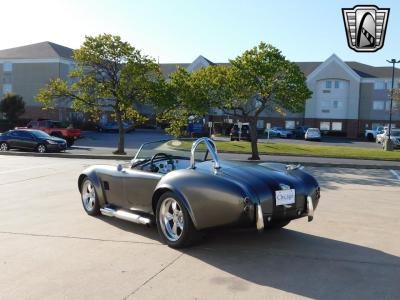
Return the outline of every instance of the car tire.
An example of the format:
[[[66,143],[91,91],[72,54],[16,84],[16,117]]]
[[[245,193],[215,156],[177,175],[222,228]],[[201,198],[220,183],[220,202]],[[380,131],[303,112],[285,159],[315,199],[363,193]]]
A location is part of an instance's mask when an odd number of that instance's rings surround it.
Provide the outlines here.
[[[75,140],[72,138],[66,138],[67,146],[67,147],[71,147],[74,143]]]
[[[368,134],[367,137],[368,142],[369,141],[373,141],[374,139],[373,134]]]
[[[40,144],[36,147],[36,151],[40,153],[45,153],[47,152],[47,148],[44,144]]]
[[[0,142],[0,151],[4,152],[9,150],[9,147],[7,143],[6,142],[2,142],[1,144]]]
[[[157,228],[161,238],[170,248],[182,248],[193,244],[198,238],[198,233],[194,226],[191,218],[186,208],[181,199],[171,192],[167,192],[162,194],[157,203],[156,212],[156,218]]]
[[[81,193],[82,206],[83,205],[85,211],[88,215],[95,216],[100,214],[100,208],[98,196],[96,192],[94,184],[93,184],[89,178],[86,178],[82,183],[80,191]]]
[[[232,137],[231,136],[230,141],[234,141],[234,138]]]
[[[277,221],[273,221],[266,227],[269,229],[280,229],[288,225],[291,221],[292,220],[281,220]]]

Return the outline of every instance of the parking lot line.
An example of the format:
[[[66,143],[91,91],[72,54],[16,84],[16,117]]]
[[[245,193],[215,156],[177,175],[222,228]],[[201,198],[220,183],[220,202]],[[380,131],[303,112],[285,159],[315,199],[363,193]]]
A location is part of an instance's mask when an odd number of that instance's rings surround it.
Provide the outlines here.
[[[390,170],[391,173],[399,180],[400,180],[400,174],[399,174],[394,170]]]

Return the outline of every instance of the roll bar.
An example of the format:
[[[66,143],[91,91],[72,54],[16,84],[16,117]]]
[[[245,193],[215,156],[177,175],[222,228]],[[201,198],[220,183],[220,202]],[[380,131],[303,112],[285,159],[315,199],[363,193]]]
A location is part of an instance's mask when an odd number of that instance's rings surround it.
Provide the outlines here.
[[[208,150],[212,157],[214,161],[214,168],[216,172],[221,168],[221,167],[218,156],[217,155],[217,151],[216,144],[210,139],[206,137],[203,137],[198,139],[192,144],[191,150],[190,167],[190,168],[194,169],[195,167],[195,152],[198,145],[203,142],[205,143],[208,149]]]

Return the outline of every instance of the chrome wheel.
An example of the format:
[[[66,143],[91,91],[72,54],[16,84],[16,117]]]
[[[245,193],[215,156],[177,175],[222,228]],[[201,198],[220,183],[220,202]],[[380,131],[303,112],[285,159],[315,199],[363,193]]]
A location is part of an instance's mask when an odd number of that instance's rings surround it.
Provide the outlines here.
[[[86,180],[83,185],[81,193],[82,195],[82,201],[84,206],[86,210],[90,212],[91,211],[94,209],[96,202],[96,195],[94,187],[92,183],[88,180]]]
[[[184,226],[184,220],[183,211],[179,204],[175,199],[171,198],[165,198],[161,204],[159,215],[159,222],[161,226],[162,231],[166,238],[170,241],[177,241],[181,236],[183,232]]]
[[[7,151],[8,150],[8,146],[7,143],[1,143],[0,146],[0,151]]]
[[[40,153],[45,153],[46,152],[46,148],[45,145],[40,144],[39,146],[38,144],[37,151]]]

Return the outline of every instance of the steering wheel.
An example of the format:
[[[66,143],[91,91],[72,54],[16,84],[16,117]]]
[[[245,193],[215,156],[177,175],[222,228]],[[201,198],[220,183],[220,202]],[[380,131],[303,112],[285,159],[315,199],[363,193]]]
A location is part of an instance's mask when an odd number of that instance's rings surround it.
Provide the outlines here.
[[[159,152],[161,153],[155,153],[157,154],[153,155],[150,161],[150,171],[153,172],[158,172],[159,170],[159,168],[158,167],[154,165],[154,160],[159,157],[164,157],[168,159],[168,163],[173,164],[173,161],[171,156],[167,154],[163,153]]]

